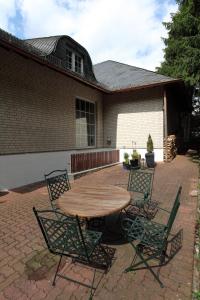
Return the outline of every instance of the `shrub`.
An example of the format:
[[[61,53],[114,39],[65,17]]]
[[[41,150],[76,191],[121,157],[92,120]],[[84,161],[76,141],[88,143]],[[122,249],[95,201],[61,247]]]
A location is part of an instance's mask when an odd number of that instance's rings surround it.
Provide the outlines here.
[[[124,161],[127,165],[129,162],[129,154],[125,152],[124,155]]]
[[[154,149],[153,145],[153,141],[150,134],[149,134],[147,142],[147,151],[148,153],[152,153]]]
[[[134,160],[139,159],[140,155],[137,151],[138,150],[133,150],[133,153],[131,154],[132,160]]]

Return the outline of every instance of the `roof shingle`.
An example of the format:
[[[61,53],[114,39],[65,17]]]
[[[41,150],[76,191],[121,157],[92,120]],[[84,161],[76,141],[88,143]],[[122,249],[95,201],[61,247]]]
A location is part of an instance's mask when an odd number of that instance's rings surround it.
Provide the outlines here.
[[[147,70],[140,68],[117,62],[109,60],[104,62],[97,64],[93,66],[95,75],[97,81],[108,89],[113,91],[118,90],[123,90],[123,89],[146,86],[154,84],[166,83],[169,82],[176,81],[178,80],[167,76],[161,75],[152,71]]]

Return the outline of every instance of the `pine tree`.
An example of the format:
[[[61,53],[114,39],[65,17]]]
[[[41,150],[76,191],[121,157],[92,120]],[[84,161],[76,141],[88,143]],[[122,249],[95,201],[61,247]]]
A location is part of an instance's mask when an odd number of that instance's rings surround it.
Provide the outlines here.
[[[164,62],[156,69],[159,73],[173,77],[183,79],[191,95],[192,95],[195,88],[199,86],[200,80],[200,0],[176,0],[178,7],[178,12],[172,15],[172,22],[163,23],[168,31],[168,38],[163,38],[165,46],[164,53]]]

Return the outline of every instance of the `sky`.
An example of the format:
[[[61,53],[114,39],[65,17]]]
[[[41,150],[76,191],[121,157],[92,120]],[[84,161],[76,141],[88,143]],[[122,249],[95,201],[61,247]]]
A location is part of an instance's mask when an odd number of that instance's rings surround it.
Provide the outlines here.
[[[162,22],[171,21],[171,13],[177,12],[177,5],[175,0],[0,0],[0,28],[11,33],[21,39],[58,35],[66,35],[70,36],[83,46],[90,54],[93,64],[108,60],[112,60],[124,63],[154,71],[160,64],[163,60],[163,51],[164,45],[161,37],[167,37],[167,32]]]

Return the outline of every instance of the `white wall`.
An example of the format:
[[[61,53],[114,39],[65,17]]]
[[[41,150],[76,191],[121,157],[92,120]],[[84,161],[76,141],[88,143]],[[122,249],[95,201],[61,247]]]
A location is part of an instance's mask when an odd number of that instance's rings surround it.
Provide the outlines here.
[[[155,149],[163,149],[163,126],[164,122],[163,117],[163,92],[161,88],[148,89],[140,90],[131,93],[118,93],[107,96],[104,107],[104,144],[106,144],[108,137],[111,141],[111,146],[118,148],[128,148],[145,149],[149,133],[151,135]]]
[[[0,155],[0,189],[5,188],[10,189],[40,181],[44,181],[44,174],[52,171],[58,169],[63,169],[67,168],[69,175],[71,172],[71,154],[73,153],[90,152],[88,151],[94,152],[112,150],[103,148],[99,149],[89,149],[86,151],[80,150],[53,152],[38,153],[28,154],[6,155]]]
[[[56,169],[63,169],[67,168],[69,171],[69,155],[66,151],[64,152],[57,152],[45,153],[29,154],[7,155],[0,156],[0,188],[7,188],[9,189],[40,181],[44,180],[44,174]]]

